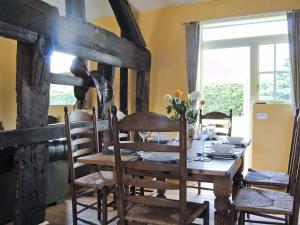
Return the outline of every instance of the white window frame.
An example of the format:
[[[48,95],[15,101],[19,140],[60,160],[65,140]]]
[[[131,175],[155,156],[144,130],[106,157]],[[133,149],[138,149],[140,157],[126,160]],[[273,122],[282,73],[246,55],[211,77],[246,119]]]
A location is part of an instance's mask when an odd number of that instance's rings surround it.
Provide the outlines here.
[[[250,100],[251,104],[258,102],[277,103],[289,103],[291,102],[286,102],[270,100],[269,101],[263,100],[259,100],[259,73],[260,75],[259,66],[259,46],[266,44],[273,44],[288,43],[288,34],[284,34],[280,35],[274,35],[243,38],[228,39],[220,40],[206,41],[202,41],[201,45],[200,56],[200,87],[202,91],[203,89],[203,50],[240,47],[250,47],[250,83],[251,81],[250,88]],[[203,32],[203,28],[202,26],[201,35]],[[236,22],[239,19],[235,19]],[[271,72],[274,73],[274,71]]]

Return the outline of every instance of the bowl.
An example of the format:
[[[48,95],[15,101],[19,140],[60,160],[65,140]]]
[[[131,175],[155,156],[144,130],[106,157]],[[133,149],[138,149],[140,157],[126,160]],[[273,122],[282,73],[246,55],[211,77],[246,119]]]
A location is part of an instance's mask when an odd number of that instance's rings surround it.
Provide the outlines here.
[[[215,144],[213,145],[212,146],[212,150],[217,154],[228,154],[233,152],[234,146],[235,145],[227,144]]]
[[[242,137],[235,137],[231,136],[233,137],[226,137],[227,141],[231,144],[237,145],[235,144],[241,144],[241,143],[244,138]]]

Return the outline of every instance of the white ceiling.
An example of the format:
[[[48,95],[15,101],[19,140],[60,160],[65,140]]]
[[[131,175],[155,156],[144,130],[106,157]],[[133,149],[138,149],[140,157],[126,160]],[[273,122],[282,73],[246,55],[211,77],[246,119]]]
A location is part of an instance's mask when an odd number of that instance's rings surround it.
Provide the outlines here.
[[[144,10],[160,8],[166,7],[183,4],[189,4],[193,3],[209,1],[210,0],[127,0],[131,3],[132,7],[138,11],[144,11]],[[108,2],[108,0],[85,0],[86,2],[86,11],[87,19],[91,19],[106,16],[113,15],[113,12]],[[60,13],[61,15],[65,15],[65,1],[63,0],[42,0],[59,8]]]

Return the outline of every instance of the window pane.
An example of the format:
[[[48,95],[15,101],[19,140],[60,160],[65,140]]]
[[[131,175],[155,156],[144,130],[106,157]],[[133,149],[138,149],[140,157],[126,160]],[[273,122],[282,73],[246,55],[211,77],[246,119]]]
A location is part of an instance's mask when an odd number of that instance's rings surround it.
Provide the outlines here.
[[[288,73],[277,73],[276,76],[276,88],[275,99],[278,101],[282,101],[286,102],[287,101],[291,101],[291,75]]]
[[[289,47],[288,43],[283,43],[281,44],[276,44],[276,71],[290,71],[289,53]]]
[[[76,102],[76,97],[75,99],[74,94],[73,87],[71,86],[61,85],[51,84],[50,89],[50,105],[74,105]]]
[[[259,77],[259,100],[274,100],[274,75],[273,73],[269,73],[267,74],[260,74]]]
[[[75,56],[70,55],[58,52],[53,52],[52,56],[51,57],[51,72],[54,73],[65,73],[70,72],[70,67]]]
[[[222,40],[226,39],[243,38],[255,37],[262,36],[273,35],[286,34],[288,33],[287,28],[287,21],[285,20],[252,22],[251,20],[241,20],[240,22],[245,24],[238,24],[232,25],[222,26],[222,23],[216,24],[214,28],[212,23],[211,27],[205,27],[203,30],[203,41]]]
[[[266,45],[260,45],[259,50],[259,71],[262,72],[269,72],[274,71],[274,44],[270,44]]]

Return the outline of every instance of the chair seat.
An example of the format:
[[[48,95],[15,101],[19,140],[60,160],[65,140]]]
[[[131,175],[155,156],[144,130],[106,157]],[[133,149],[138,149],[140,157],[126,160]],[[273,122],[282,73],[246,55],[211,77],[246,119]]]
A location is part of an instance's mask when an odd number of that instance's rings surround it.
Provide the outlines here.
[[[179,208],[164,207],[160,207],[152,206],[137,204],[132,204],[128,209],[125,219],[130,222],[134,223],[138,223],[156,225],[172,225],[179,224]],[[196,203],[192,202],[187,202],[187,219],[188,223],[193,222],[197,218],[204,212],[206,208],[205,204]]]
[[[282,188],[286,188],[288,187],[289,179],[289,175],[286,173],[275,172],[260,170],[255,170],[249,169],[249,170],[244,180],[246,184],[255,185],[268,186]]]
[[[115,182],[113,178],[113,172],[109,171],[99,171],[101,172],[96,172],[79,178],[75,180],[75,184],[81,187],[85,187],[101,189],[104,186],[111,186],[115,184]]]
[[[245,188],[240,190],[235,199],[233,203],[238,211],[253,213],[275,214],[288,215],[292,215],[293,204],[294,198],[290,194],[283,192],[272,191],[260,189],[250,188]]]

